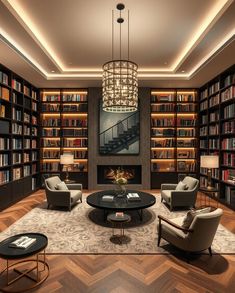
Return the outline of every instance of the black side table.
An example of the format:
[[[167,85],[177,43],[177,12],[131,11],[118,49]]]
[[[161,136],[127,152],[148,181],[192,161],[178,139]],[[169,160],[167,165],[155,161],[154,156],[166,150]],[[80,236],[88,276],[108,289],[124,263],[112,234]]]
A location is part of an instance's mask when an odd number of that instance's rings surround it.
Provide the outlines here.
[[[112,222],[112,235],[110,239],[110,241],[111,241],[116,243],[116,239],[119,244],[120,244],[124,243],[127,237],[125,237],[124,230],[124,224],[128,222],[130,222],[131,218],[130,216],[124,213],[123,216],[124,217],[117,217],[115,213],[114,213],[107,215],[107,222],[108,220],[111,224]],[[114,230],[116,229],[120,229],[120,234],[115,234]]]
[[[207,198],[206,194],[210,194],[209,195],[208,205],[210,206],[210,197],[214,199],[216,199],[217,205],[217,209],[219,206],[219,201],[215,198],[217,197],[213,195],[220,190],[217,189],[215,188],[208,189],[207,187],[200,187],[199,190],[200,191],[203,193],[204,193],[204,197],[205,207],[207,204]]]
[[[25,292],[29,290],[37,287],[46,280],[49,275],[49,266],[46,261],[45,256],[45,250],[48,244],[48,240],[46,236],[42,234],[38,233],[26,233],[22,234],[15,235],[4,240],[0,244],[0,258],[5,259],[7,264],[5,269],[0,273],[2,276],[6,271],[6,285],[4,288],[0,288],[0,292]],[[31,238],[36,238],[36,242],[26,249],[9,247],[9,244],[22,236],[27,236]],[[10,286],[14,283],[24,277],[29,279],[34,282],[32,285],[21,289],[17,289],[17,284],[14,286]],[[36,264],[32,267],[22,271],[17,268],[18,265],[24,263],[31,263],[33,262]],[[10,268],[19,275],[18,276],[10,280],[9,275],[11,271]],[[16,260],[18,261],[10,265],[9,264],[9,260]],[[38,258],[42,251],[43,253],[43,259],[41,260]],[[36,270],[36,277],[31,274],[29,274]],[[31,256],[37,256],[33,259],[25,259]],[[39,267],[43,267],[41,271]],[[44,275],[41,278],[41,273]],[[20,260],[24,259],[26,260]]]

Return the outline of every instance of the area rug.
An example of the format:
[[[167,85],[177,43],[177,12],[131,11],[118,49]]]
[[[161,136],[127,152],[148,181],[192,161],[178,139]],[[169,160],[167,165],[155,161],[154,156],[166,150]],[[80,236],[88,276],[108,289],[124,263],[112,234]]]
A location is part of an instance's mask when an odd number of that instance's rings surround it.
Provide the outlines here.
[[[45,204],[33,209],[28,213],[0,234],[0,240],[16,234],[27,232],[38,232],[47,235],[49,242],[46,252],[53,254],[158,254],[166,254],[170,252],[165,249],[166,243],[163,239],[161,242],[161,247],[157,247],[157,216],[160,214],[168,218],[173,218],[185,215],[187,211],[182,211],[170,212],[168,208],[160,202],[160,196],[156,196],[156,204],[148,209],[144,210],[142,223],[137,212],[131,212],[132,221],[125,226],[125,233],[127,241],[122,244],[111,242],[112,230],[110,223],[103,221],[103,214],[101,210],[94,209],[87,205],[85,200],[73,208],[71,212],[58,210],[47,210]],[[235,235],[227,230],[220,224],[213,242],[212,249],[214,253],[235,253]]]

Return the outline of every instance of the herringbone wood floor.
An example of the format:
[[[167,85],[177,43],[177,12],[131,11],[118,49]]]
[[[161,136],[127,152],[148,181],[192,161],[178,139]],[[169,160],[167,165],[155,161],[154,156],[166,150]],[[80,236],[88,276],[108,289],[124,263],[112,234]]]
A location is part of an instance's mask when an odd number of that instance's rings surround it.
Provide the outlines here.
[[[183,292],[187,293],[196,292],[235,292],[235,255],[213,255],[213,257],[206,255],[194,256],[188,264],[182,255],[173,256],[173,255],[90,255],[50,255],[47,257],[50,267],[50,276],[39,288],[32,291],[45,293],[54,292],[68,293],[79,292],[92,292],[103,293],[110,292],[114,293],[139,292],[145,292],[149,293],[154,292]],[[5,229],[45,199],[44,191],[40,190],[27,198],[0,213],[0,227],[1,231]],[[224,211],[222,224],[235,234],[235,217],[234,212],[223,206]],[[198,205],[204,197],[199,196]],[[0,265],[1,269],[4,267],[3,260]],[[16,288],[20,289],[21,284]],[[211,204],[215,204],[212,200]]]

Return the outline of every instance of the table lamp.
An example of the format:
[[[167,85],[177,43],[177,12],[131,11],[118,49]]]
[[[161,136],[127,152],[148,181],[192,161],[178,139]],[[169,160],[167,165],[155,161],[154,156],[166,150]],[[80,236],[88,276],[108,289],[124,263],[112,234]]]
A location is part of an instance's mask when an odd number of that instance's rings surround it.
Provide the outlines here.
[[[200,157],[200,164],[202,168],[207,168],[207,173],[208,177],[207,188],[209,190],[213,189],[211,177],[212,175],[212,169],[218,168],[219,166],[219,156],[215,155],[204,155]]]
[[[69,182],[69,175],[68,170],[70,165],[74,164],[74,155],[69,153],[65,154],[64,154],[60,156],[60,164],[61,164],[65,166],[66,174],[65,182]]]

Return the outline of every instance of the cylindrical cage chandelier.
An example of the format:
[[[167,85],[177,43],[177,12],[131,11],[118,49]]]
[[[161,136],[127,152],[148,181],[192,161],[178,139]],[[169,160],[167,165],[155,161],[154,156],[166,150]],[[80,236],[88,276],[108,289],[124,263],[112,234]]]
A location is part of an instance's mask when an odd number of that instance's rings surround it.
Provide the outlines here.
[[[118,112],[116,113],[133,112],[138,109],[138,86],[137,71],[138,67],[136,63],[126,60],[115,60],[107,62],[103,66],[103,110],[109,112]]]
[[[129,60],[129,10],[128,13],[128,57],[126,61],[121,58],[121,24],[125,21],[121,16],[121,12],[124,8],[124,4],[118,4],[116,9],[120,10],[120,18],[117,19],[117,21],[120,25],[120,60],[113,60],[106,62],[103,66],[103,80],[102,84],[103,92],[103,110],[107,112],[120,113],[134,112],[138,110],[138,79],[137,75],[138,65],[135,63]],[[112,60],[113,58],[113,28],[112,30]]]

